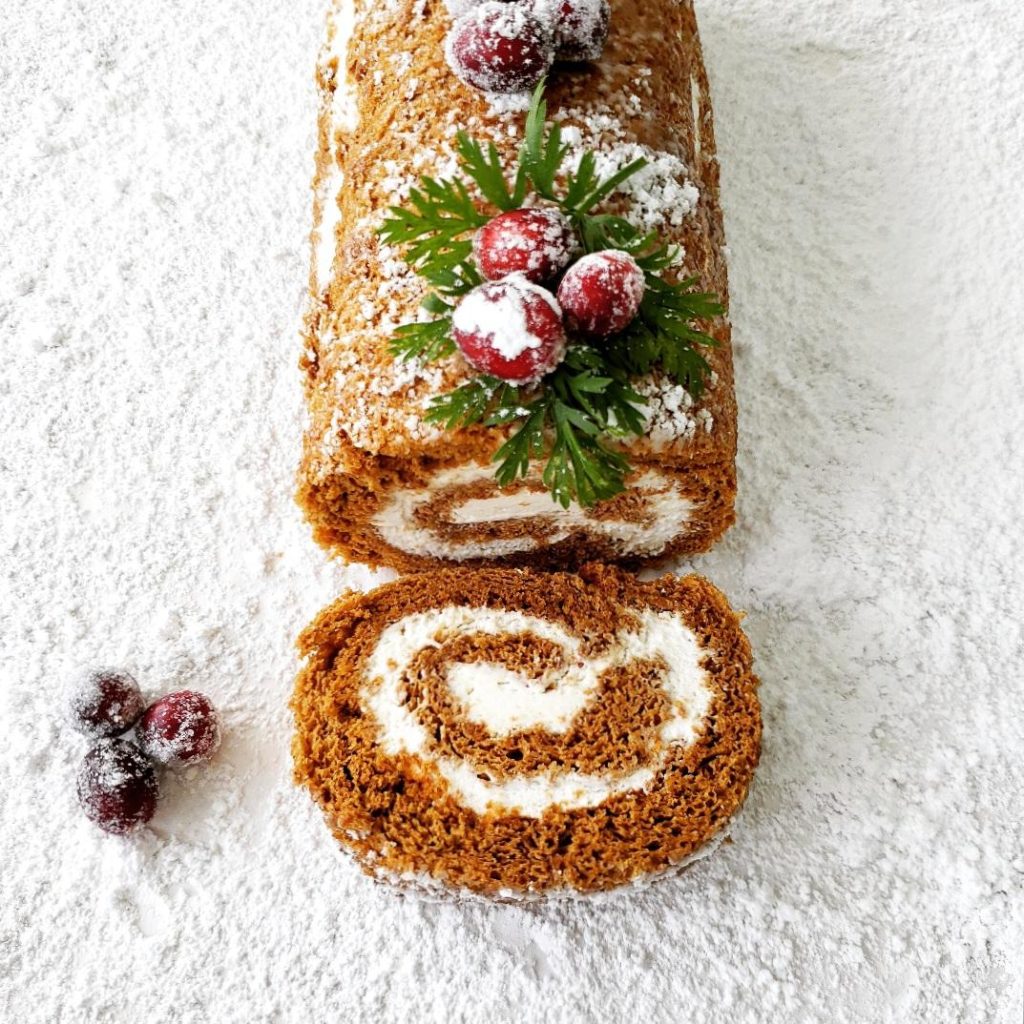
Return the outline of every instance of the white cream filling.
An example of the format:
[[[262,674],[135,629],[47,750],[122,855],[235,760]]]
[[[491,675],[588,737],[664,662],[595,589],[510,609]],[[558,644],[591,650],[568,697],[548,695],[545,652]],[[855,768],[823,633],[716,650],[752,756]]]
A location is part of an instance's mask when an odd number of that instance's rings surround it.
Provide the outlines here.
[[[322,294],[329,284],[336,251],[337,231],[341,216],[338,200],[344,181],[344,174],[338,166],[333,140],[338,129],[350,131],[357,127],[359,118],[355,89],[347,74],[347,51],[354,25],[354,5],[352,0],[340,0],[328,15],[327,24],[328,41],[320,57],[321,66],[326,68],[336,59],[337,66],[329,127],[329,174],[320,182],[317,198],[320,210],[320,220],[313,234],[313,274],[318,293]]]
[[[694,124],[694,143],[695,167],[699,162],[701,151],[701,109],[702,91],[699,82],[696,77],[691,75],[691,105]]]
[[[448,606],[428,612],[413,614],[384,629],[367,665],[367,681],[361,693],[363,704],[379,722],[381,747],[392,756],[405,752],[430,763],[447,782],[455,798],[480,815],[491,809],[537,818],[554,805],[566,809],[595,807],[615,795],[646,788],[664,765],[671,746],[694,742],[712,701],[710,685],[701,662],[706,653],[678,614],[639,609],[639,627],[619,630],[606,653],[590,660],[580,656],[580,641],[559,624],[514,611]],[[457,636],[480,634],[500,636],[527,632],[557,644],[563,649],[565,667],[533,679],[497,665],[450,664],[446,681],[472,721],[483,723],[497,738],[527,728],[542,728],[555,733],[564,732],[591,700],[605,671],[643,659],[663,659],[667,667],[660,680],[673,708],[660,728],[661,754],[651,766],[625,774],[590,774],[554,769],[499,781],[479,777],[477,767],[457,759],[432,753],[428,732],[407,704],[403,678],[417,652]],[[470,673],[479,673],[480,684],[470,683]]]
[[[355,13],[353,0],[339,0],[328,16],[328,43],[325,52],[325,62],[337,59],[337,72],[332,110],[332,129],[341,128],[352,132],[358,125],[359,118],[355,87],[347,73],[347,51],[354,27]]]
[[[450,524],[461,525],[535,520],[547,534],[542,540],[526,535],[505,538],[454,540],[416,521],[414,511],[447,488],[468,486],[482,480],[493,479],[493,468],[468,465],[439,472],[425,489],[394,489],[371,521],[381,537],[392,546],[408,553],[457,560],[500,557],[558,543],[579,532],[612,543],[621,555],[657,555],[680,533],[694,513],[694,503],[680,493],[678,481],[652,468],[641,475],[631,486],[645,499],[644,522],[594,518],[589,511],[573,503],[567,510],[554,502],[546,491],[515,491],[482,498],[469,498],[453,507]]]
[[[337,231],[341,218],[341,212],[338,200],[344,177],[343,172],[334,163],[327,178],[321,182],[319,199],[321,212],[319,223],[313,237],[314,277],[318,291],[321,295],[329,286],[337,245]],[[331,160],[335,160],[332,152]]]
[[[484,498],[471,498],[454,508],[451,520],[452,524],[473,525],[490,523],[496,520],[504,521],[521,520],[553,515],[558,511],[548,491],[519,491],[521,492]],[[574,506],[569,512],[575,511],[579,506]]]
[[[485,663],[457,664],[451,666],[447,680],[450,691],[465,706],[468,720],[487,726],[491,734],[499,737],[534,728],[544,728],[551,733],[564,733],[587,703],[597,683],[597,677],[591,673],[564,672],[562,679],[548,674],[538,677],[527,677],[498,664]]]

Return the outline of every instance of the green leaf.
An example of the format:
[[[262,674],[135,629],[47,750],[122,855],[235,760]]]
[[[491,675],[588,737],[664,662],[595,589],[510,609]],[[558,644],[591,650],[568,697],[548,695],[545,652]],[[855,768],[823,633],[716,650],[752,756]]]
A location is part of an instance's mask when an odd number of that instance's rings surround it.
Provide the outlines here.
[[[485,153],[483,147],[461,130],[457,136],[456,148],[461,158],[460,167],[476,184],[484,198],[503,211],[515,209],[518,204],[515,197],[509,190],[500,156],[494,143],[490,142]]]
[[[464,183],[457,180],[434,180],[424,176],[419,187],[411,189],[408,207],[390,207],[377,233],[384,243],[403,248],[402,258],[435,286],[438,275],[468,261],[472,252],[471,242],[466,236],[487,222],[487,216],[478,210]]]
[[[405,361],[412,359],[420,359],[427,363],[454,353],[455,345],[451,338],[451,317],[444,317],[433,321],[409,323],[396,328],[390,342],[390,351],[395,357]]]
[[[465,259],[450,267],[444,260],[421,268],[419,272],[422,277],[447,297],[460,297],[481,283],[481,277],[474,264]]]
[[[585,215],[575,218],[582,238],[585,251],[590,253],[611,249],[618,249],[630,253],[649,277],[656,276],[675,265],[679,256],[679,247],[663,243],[657,231],[645,233],[624,218],[617,216],[605,214],[601,215]]]
[[[630,375],[645,375],[658,365],[677,383],[685,388],[696,399],[702,395],[710,366],[699,350],[704,347],[716,347],[718,343],[714,338],[694,325],[695,321],[710,320],[724,313],[723,308],[714,295],[694,290],[697,279],[691,277],[679,282],[672,282],[647,274],[647,289],[637,318],[624,331],[607,341],[607,350],[610,361]]]
[[[556,201],[555,180],[570,147],[562,143],[561,124],[553,121],[545,131],[547,104],[543,97],[546,81],[542,80],[535,90],[526,119],[524,131],[524,141],[520,151],[519,166],[537,194],[546,199]]]
[[[566,191],[562,199],[564,206],[571,210],[576,210],[583,202],[588,194],[598,186],[598,181],[595,170],[596,164],[596,154],[591,151],[586,151],[582,156],[575,172],[571,172],[567,177]]]
[[[575,378],[571,382],[571,389],[574,394],[598,394],[603,393],[612,382],[612,378],[608,377],[596,377],[587,372]]]
[[[497,451],[493,460],[498,463],[496,477],[500,486],[507,486],[517,479],[529,475],[531,460],[542,458],[545,448],[545,439],[544,434],[549,412],[549,399],[539,399],[526,408],[523,422]]]
[[[421,301],[421,307],[432,314],[443,315],[451,312],[453,307],[446,302],[436,292],[430,292]]]
[[[647,287],[638,316],[625,330],[596,344],[572,339],[562,365],[526,390],[483,374],[432,400],[425,417],[452,430],[478,425],[506,432],[494,456],[498,484],[506,487],[542,466],[542,478],[555,500],[566,508],[574,501],[586,507],[622,492],[630,468],[629,457],[608,442],[645,432],[644,399],[630,382],[658,368],[698,398],[710,369],[701,351],[717,343],[701,327],[724,312],[715,295],[697,290],[695,277],[675,282],[664,277],[679,262],[679,247],[666,243],[656,231],[645,232],[622,216],[592,212],[647,163],[637,159],[603,181],[597,173],[598,157],[592,151],[583,151],[574,169],[563,175],[562,167],[570,151],[558,123],[548,123],[543,82],[532,97],[514,175],[510,180],[494,142],[484,145],[460,132],[456,146],[463,178],[435,180],[425,176],[410,192],[406,205],[389,209],[379,230],[382,241],[401,248],[403,257],[430,287],[421,305],[436,319],[403,325],[394,334],[390,347],[397,358],[431,361],[454,353],[451,318],[459,299],[483,282],[472,255],[472,234],[490,219],[477,205],[480,199],[501,211],[521,208],[530,192],[558,206],[571,220],[587,253],[616,248],[631,254],[645,273]]]
[[[581,215],[587,213],[607,198],[623,183],[646,166],[648,162],[643,158],[638,158],[593,189],[586,197],[573,207],[573,212]]]
[[[625,489],[624,479],[630,468],[628,461],[624,456],[607,448],[592,432],[579,430],[579,415],[562,403],[555,403],[553,411],[555,430],[555,440],[542,477],[556,501],[566,508],[574,501],[585,508],[614,496]]]
[[[510,386],[494,378],[482,375],[446,394],[434,398],[425,416],[426,422],[440,422],[448,429],[470,426],[485,419],[496,400],[500,401],[502,390]]]
[[[639,230],[623,218],[607,214],[603,215],[584,215],[576,219],[586,252],[590,253],[610,249],[631,250],[640,234]]]

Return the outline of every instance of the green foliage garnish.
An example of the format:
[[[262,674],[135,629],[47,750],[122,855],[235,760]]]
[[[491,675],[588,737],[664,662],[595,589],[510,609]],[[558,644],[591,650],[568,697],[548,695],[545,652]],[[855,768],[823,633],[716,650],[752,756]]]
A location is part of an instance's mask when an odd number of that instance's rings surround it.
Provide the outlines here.
[[[496,477],[503,487],[528,474],[532,460],[548,457],[543,477],[555,500],[566,507],[574,500],[585,507],[622,492],[630,464],[624,455],[608,447],[602,438],[643,433],[644,420],[638,408],[645,400],[629,386],[628,373],[611,365],[600,350],[580,343],[569,349],[565,361],[543,380],[543,387],[525,390],[484,374],[435,399],[425,418],[430,422],[440,422],[450,429],[482,423],[487,426],[517,426],[494,456],[498,465]]]
[[[530,193],[557,205],[571,221],[586,254],[615,248],[630,253],[646,275],[646,291],[637,317],[625,330],[595,345],[572,339],[564,362],[537,384],[523,389],[484,374],[433,400],[425,418],[452,430],[479,424],[511,430],[494,457],[497,482],[504,487],[529,474],[533,462],[545,460],[542,478],[555,500],[566,508],[574,501],[586,507],[621,493],[631,467],[627,457],[608,442],[644,433],[643,398],[629,382],[657,367],[697,398],[702,394],[709,366],[699,349],[717,342],[693,324],[720,316],[724,312],[715,295],[695,291],[696,277],[674,282],[662,277],[678,263],[679,249],[662,241],[657,232],[645,233],[620,216],[592,212],[647,163],[640,158],[604,180],[598,176],[596,155],[588,150],[559,186],[562,164],[570,151],[558,122],[548,123],[543,81],[534,93],[513,178],[508,178],[494,143],[484,146],[460,132],[455,146],[464,180],[422,178],[405,207],[391,207],[378,233],[385,243],[403,248],[403,257],[432,288],[421,304],[435,319],[401,325],[392,337],[391,350],[397,358],[431,362],[454,353],[451,317],[459,299],[483,282],[472,260],[472,234],[492,217],[479,209],[470,188],[498,212],[519,209]]]
[[[392,338],[390,347],[393,354],[402,360],[421,359],[425,364],[452,355],[456,347],[451,337],[451,315],[432,321],[407,323],[397,328]]]

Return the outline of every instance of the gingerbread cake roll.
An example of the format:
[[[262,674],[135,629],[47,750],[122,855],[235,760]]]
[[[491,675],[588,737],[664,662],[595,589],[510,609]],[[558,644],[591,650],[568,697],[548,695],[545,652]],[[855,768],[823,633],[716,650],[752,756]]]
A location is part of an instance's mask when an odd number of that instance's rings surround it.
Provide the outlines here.
[[[335,0],[318,74],[322,102],[315,188],[314,256],[304,362],[309,415],[297,495],[319,542],[351,560],[415,571],[447,562],[565,567],[591,560],[642,562],[706,550],[734,521],[736,422],[729,323],[724,316],[705,327],[719,344],[705,353],[712,371],[699,401],[657,370],[634,385],[645,398],[643,435],[621,442],[633,468],[624,493],[589,508],[556,505],[540,478],[540,469],[504,488],[497,486],[492,459],[504,428],[478,426],[452,431],[424,419],[432,399],[466,381],[472,372],[459,353],[428,365],[397,360],[387,345],[397,326],[419,319],[424,284],[377,234],[387,210],[404,202],[422,174],[442,178],[456,173],[456,132],[494,143],[511,168],[523,138],[524,115],[515,103],[498,103],[462,83],[445,63],[444,40],[452,20],[442,0]],[[726,303],[727,283],[711,106],[692,3],[687,0],[612,0],[610,35],[599,62],[560,69],[547,83],[548,114],[562,122],[572,155],[593,149],[607,175],[642,156],[649,164],[603,206],[682,248],[684,271]]]
[[[293,696],[295,778],[317,800],[335,837],[371,877],[403,885],[516,899],[591,892],[643,881],[685,865],[714,846],[745,799],[759,758],[761,720],[749,645],[724,596],[699,575],[644,583],[610,566],[586,566],[579,575],[506,568],[437,570],[408,576],[362,596],[343,598],[320,614],[299,640],[306,661]]]

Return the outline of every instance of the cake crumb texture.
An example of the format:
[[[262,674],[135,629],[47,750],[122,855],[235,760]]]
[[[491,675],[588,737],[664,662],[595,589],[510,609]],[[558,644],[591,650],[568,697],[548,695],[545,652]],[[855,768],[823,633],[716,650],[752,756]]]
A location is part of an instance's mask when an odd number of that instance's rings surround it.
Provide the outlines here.
[[[292,703],[296,718],[295,777],[320,804],[334,833],[371,874],[426,875],[451,887],[492,895],[607,890],[671,869],[720,833],[746,796],[760,752],[761,722],[748,642],[723,595],[700,576],[666,577],[644,584],[609,567],[584,566],[579,575],[508,570],[445,570],[406,577],[359,598],[340,600],[321,613],[299,641],[308,662],[298,679]],[[552,719],[498,728],[481,719],[451,683],[458,668],[473,687],[492,664],[499,667],[498,710],[514,700],[510,672],[524,680],[529,708],[563,695],[588,666],[607,664],[580,705],[560,726]],[[573,789],[596,780],[611,786],[639,771],[642,778],[598,800],[553,799],[532,810],[528,804],[474,806],[438,768],[443,762],[476,775],[494,797],[549,776]],[[375,701],[391,685],[429,743],[421,753],[388,747],[397,731]],[[406,662],[384,640],[423,615],[437,616]],[[677,710],[665,677],[698,667],[704,682]],[[650,614],[665,630],[665,642],[634,650],[643,629],[640,614]],[[507,631],[482,632],[487,614],[515,612]],[[676,713],[693,716],[693,731],[666,738]],[[471,609],[468,622],[459,630],[443,624],[449,610]],[[683,630],[695,638],[692,666],[676,641]],[[534,630],[550,622],[556,641]]]
[[[291,782],[296,635],[346,587],[360,592],[391,577],[322,557],[290,497],[305,407],[294,367],[308,256],[310,157],[317,104],[311,62],[324,33],[322,0],[283,3],[26,0],[5,4],[0,46],[0,204],[4,220],[0,315],[0,1021],[22,1024],[303,1024],[334,1020],[365,1024],[558,1024],[727,1020],[731,1024],[1021,1024],[1024,935],[1024,683],[1020,439],[1024,437],[1021,261],[1024,8],[1010,1],[699,0],[697,7],[714,98],[730,259],[740,430],[738,523],[711,554],[679,565],[712,579],[741,610],[757,663],[766,734],[756,782],[726,844],[676,878],[643,890],[529,907],[428,904],[369,883],[338,847],[309,796]],[[205,691],[224,714],[224,745],[207,770],[168,775],[153,823],[130,844],[102,834],[79,814],[72,783],[85,743],[60,726],[59,693],[76,668],[117,664],[137,677],[147,698],[185,686]]]
[[[424,174],[442,180],[458,173],[455,145],[459,130],[496,149],[511,175],[523,137],[523,104],[500,103],[457,80],[443,56],[443,41],[451,22],[444,5],[381,4],[363,0],[335,0],[317,73],[320,103],[314,197],[313,259],[302,361],[309,413],[296,494],[318,542],[347,559],[410,572],[446,563],[573,567],[594,559],[636,563],[707,551],[734,521],[736,422],[730,323],[727,314],[701,325],[716,341],[701,351],[710,368],[703,395],[695,401],[658,369],[635,383],[646,401],[646,433],[622,442],[639,476],[649,468],[674,477],[691,506],[689,518],[653,549],[609,542],[607,536],[578,522],[570,535],[553,538],[538,515],[531,528],[536,543],[516,547],[506,542],[456,556],[443,522],[428,550],[416,550],[378,524],[397,491],[430,487],[434,477],[460,467],[488,464],[510,431],[482,425],[450,431],[424,420],[431,401],[476,375],[460,352],[430,365],[394,359],[387,344],[396,327],[421,318],[426,285],[377,234],[387,210],[404,205]],[[639,158],[648,163],[598,209],[621,215],[679,249],[681,263],[668,272],[674,277],[690,277],[727,307],[729,294],[711,98],[692,0],[613,0],[610,34],[600,61],[557,68],[547,80],[548,117],[561,122],[568,151],[561,171],[573,170],[585,151],[594,151],[597,175],[605,179]],[[463,540],[487,531],[462,528]],[[552,502],[548,518],[556,520],[561,510]]]

